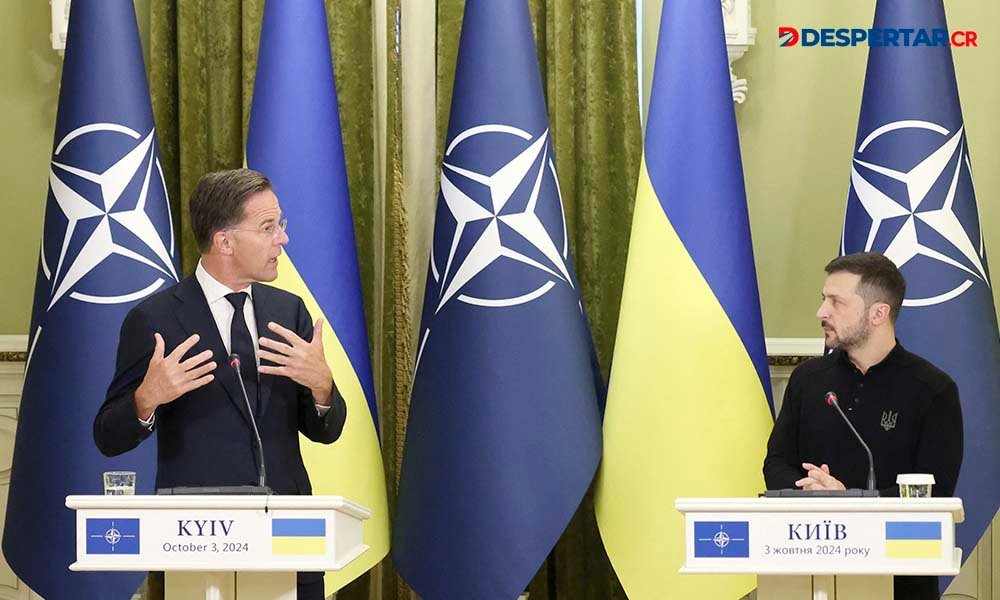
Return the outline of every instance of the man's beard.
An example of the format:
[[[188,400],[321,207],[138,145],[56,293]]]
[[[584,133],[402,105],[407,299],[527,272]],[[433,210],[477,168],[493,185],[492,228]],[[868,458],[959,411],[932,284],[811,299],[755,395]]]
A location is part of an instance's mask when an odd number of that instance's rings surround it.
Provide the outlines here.
[[[845,330],[842,334],[838,333],[837,339],[836,348],[846,351],[856,349],[864,345],[870,337],[871,333],[871,329],[867,321],[862,319],[851,327]]]

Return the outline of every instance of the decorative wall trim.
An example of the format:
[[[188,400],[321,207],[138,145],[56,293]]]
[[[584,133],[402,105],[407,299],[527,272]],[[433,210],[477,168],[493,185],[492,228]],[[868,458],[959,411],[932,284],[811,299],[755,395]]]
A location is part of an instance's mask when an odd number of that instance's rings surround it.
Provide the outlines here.
[[[51,28],[50,39],[53,49],[57,51],[60,56],[63,56],[65,49],[71,0],[50,0],[51,10]]]
[[[767,353],[769,357],[789,356],[808,356],[810,357],[822,355],[824,347],[824,340],[821,338],[766,338],[765,341]]]
[[[25,362],[27,357],[27,352],[28,336],[25,334],[0,334],[0,362]]]
[[[766,338],[765,342],[768,359],[768,364],[772,367],[794,367],[810,358],[822,355],[824,347],[822,338]]]
[[[751,26],[751,0],[721,0],[724,19],[726,40],[730,67],[730,71],[733,99],[735,103],[742,104],[746,99],[749,86],[746,78],[737,78],[732,67],[733,63],[743,56],[751,46],[755,44],[757,30]]]
[[[27,334],[0,334],[0,352],[26,352],[27,348],[28,340]]]

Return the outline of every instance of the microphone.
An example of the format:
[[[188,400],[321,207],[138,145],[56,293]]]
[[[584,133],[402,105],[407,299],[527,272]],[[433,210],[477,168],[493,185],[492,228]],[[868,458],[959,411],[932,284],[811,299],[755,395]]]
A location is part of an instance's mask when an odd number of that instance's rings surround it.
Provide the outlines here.
[[[242,379],[240,368],[240,356],[236,353],[231,353],[229,357],[229,365],[235,371],[246,405],[255,436],[257,445],[259,464],[258,474],[260,487],[266,489],[266,470],[262,442],[253,412],[244,383]]]
[[[837,394],[832,391],[828,391],[824,397],[825,402],[830,406],[834,407],[853,433],[867,454],[869,465],[869,469],[867,483],[867,491],[876,491],[875,482],[874,463],[872,454],[869,447],[839,406]]]

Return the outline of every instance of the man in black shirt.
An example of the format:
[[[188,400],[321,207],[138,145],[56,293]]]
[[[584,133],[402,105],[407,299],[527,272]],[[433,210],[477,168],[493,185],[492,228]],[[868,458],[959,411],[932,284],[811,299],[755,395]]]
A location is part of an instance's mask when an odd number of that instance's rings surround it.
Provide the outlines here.
[[[763,468],[767,489],[837,490],[866,487],[868,466],[866,454],[838,413],[823,400],[827,392],[834,392],[850,421],[869,445],[874,458],[876,482],[882,496],[898,496],[897,473],[933,473],[935,480],[933,496],[953,496],[963,456],[963,427],[957,387],[950,377],[925,360],[905,350],[895,338],[894,325],[905,295],[905,280],[892,261],[876,253],[859,253],[835,259],[827,265],[822,304],[816,314],[823,328],[827,347],[835,349],[830,354],[805,362],[793,371],[769,442]],[[895,577],[895,598],[918,599],[939,597],[937,577]]]

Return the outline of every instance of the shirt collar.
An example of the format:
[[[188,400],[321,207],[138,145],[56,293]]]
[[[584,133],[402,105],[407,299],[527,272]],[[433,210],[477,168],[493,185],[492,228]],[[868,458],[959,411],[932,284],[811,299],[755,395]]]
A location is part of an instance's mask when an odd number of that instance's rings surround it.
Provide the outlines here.
[[[902,346],[898,339],[896,339],[896,344],[887,356],[879,363],[872,367],[880,367],[894,364],[904,359],[906,352]]]
[[[879,370],[892,365],[904,359],[907,353],[900,343],[896,338],[896,344],[883,360],[867,369],[869,374],[873,370]],[[834,349],[832,352],[842,364],[852,368],[856,368],[846,352],[840,349]]]
[[[214,278],[203,266],[200,259],[195,271],[195,276],[204,294],[209,305],[225,298],[225,296],[233,292],[232,290]],[[252,301],[252,286],[249,286],[239,291],[248,293]]]

